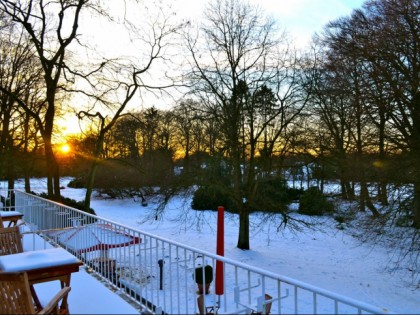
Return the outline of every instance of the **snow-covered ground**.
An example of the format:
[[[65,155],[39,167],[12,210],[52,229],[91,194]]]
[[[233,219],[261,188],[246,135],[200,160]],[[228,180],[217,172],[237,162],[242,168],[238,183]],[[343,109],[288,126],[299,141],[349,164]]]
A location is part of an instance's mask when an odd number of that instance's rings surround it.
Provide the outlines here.
[[[420,284],[413,280],[413,270],[402,263],[396,269],[392,264],[395,253],[395,249],[371,242],[361,242],[359,238],[354,237],[352,228],[337,229],[337,221],[328,217],[314,218],[317,229],[302,228],[299,232],[288,228],[277,230],[279,219],[265,221],[259,213],[251,216],[251,250],[245,251],[236,248],[238,229],[237,216],[226,213],[225,222],[225,256],[273,272],[286,276],[377,306],[383,307],[402,314],[420,314]],[[131,199],[115,200],[94,196],[90,205],[98,215],[131,227],[180,242],[197,248],[215,251],[216,241],[216,211],[194,211],[189,208],[190,202],[178,197],[172,200],[160,220],[149,220],[145,222],[145,218],[150,214],[154,206],[151,201],[147,207],[142,207],[138,201]],[[66,186],[68,179],[63,179],[62,195],[77,200],[83,200],[85,189],[73,189]],[[47,185],[43,181],[33,182],[33,190],[39,192]]]

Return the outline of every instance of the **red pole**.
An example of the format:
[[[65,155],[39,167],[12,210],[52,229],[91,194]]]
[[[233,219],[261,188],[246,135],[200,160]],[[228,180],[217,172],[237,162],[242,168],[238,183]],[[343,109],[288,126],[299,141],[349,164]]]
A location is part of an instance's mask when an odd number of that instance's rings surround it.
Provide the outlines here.
[[[224,207],[219,205],[218,209],[217,230],[217,242],[216,251],[217,255],[224,256]],[[223,285],[224,277],[224,266],[222,261],[216,260],[216,272],[215,287],[215,291],[216,295],[224,295],[224,283]]]

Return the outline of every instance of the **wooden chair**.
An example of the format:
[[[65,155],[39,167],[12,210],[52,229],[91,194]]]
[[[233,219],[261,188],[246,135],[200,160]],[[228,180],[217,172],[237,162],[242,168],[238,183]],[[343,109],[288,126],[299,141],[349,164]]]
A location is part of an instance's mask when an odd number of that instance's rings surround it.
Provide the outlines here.
[[[1,211],[0,214],[0,228],[7,227],[9,227],[18,225],[18,221],[23,219],[23,214],[17,211]],[[22,221],[21,225],[23,223]],[[7,226],[6,224],[7,222]]]
[[[5,255],[21,253],[23,252],[22,239],[21,235],[19,231],[19,227],[15,226],[14,227],[2,228],[0,228],[0,256]]]
[[[67,296],[71,288],[67,287],[62,288],[52,299],[47,305],[40,310],[35,310],[31,294],[30,286],[26,272],[4,272],[0,272],[0,314],[60,314],[59,304],[62,299]]]

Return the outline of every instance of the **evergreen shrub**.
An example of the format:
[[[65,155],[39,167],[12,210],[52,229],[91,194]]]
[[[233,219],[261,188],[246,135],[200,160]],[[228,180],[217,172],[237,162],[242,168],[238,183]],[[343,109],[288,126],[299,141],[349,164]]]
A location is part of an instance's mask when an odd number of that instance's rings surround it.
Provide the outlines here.
[[[261,180],[258,184],[253,202],[248,205],[251,211],[258,211],[276,213],[281,213],[286,211],[287,205],[292,201],[299,198],[303,191],[299,189],[294,189],[288,188],[286,183],[282,178],[278,177],[279,178],[268,178]],[[236,212],[234,199],[227,191],[226,187],[221,187],[214,185],[208,185],[206,186],[202,186],[197,189],[193,196],[191,207],[195,210],[216,210],[218,206],[223,205],[228,212]]]
[[[258,184],[255,196],[255,199],[252,205],[250,205],[252,211],[258,211],[278,213],[286,210],[288,204],[299,197],[302,192],[302,190],[287,187],[287,184],[282,177],[275,177],[273,178],[268,178],[261,180]]]
[[[328,212],[333,212],[333,205],[321,191],[316,187],[309,187],[301,196],[299,200],[299,207],[298,212],[302,214],[311,215],[322,215]]]
[[[192,209],[197,210],[217,210],[217,206],[224,206],[226,211],[230,211],[230,212],[234,211],[234,202],[232,198],[228,193],[217,186],[213,185],[209,185],[207,186],[203,186],[198,188],[195,192],[193,196],[191,205]]]
[[[78,177],[73,179],[69,182],[68,187],[77,189],[80,188],[86,188],[86,178],[82,177]]]

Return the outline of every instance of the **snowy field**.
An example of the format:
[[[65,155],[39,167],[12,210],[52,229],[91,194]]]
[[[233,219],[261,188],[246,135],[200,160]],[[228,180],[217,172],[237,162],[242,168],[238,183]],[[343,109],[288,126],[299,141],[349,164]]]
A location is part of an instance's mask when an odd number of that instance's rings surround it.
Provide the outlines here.
[[[397,269],[393,264],[395,257],[395,249],[367,242],[362,243],[359,239],[354,237],[351,228],[338,229],[336,220],[328,217],[314,218],[317,230],[304,228],[298,232],[288,228],[277,231],[278,222],[274,220],[266,221],[258,213],[251,216],[251,250],[245,251],[236,248],[238,232],[237,215],[225,214],[225,256],[255,266],[329,290],[378,307],[383,307],[400,314],[420,314],[420,283],[412,278],[413,272],[408,264],[400,264]],[[131,199],[108,199],[94,195],[90,206],[96,211],[97,215],[134,228],[180,242],[197,248],[215,252],[216,242],[216,211],[193,211],[190,207],[190,200],[176,199],[172,200],[160,220],[144,220],[152,213],[153,203],[143,208],[139,201]],[[66,187],[69,179],[63,179],[63,196],[79,200],[84,200],[84,189],[74,189]],[[33,182],[33,190],[37,192],[45,191],[46,183],[38,180]]]

